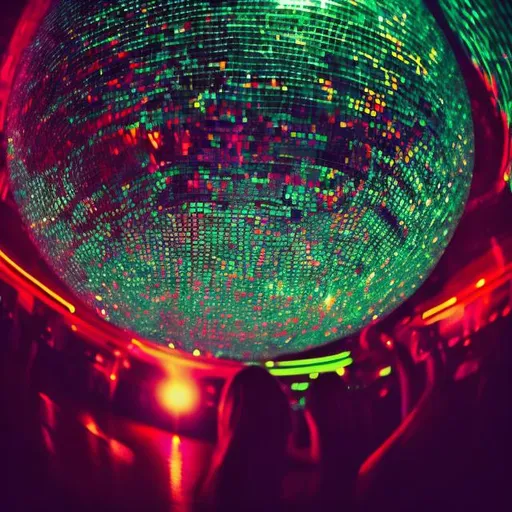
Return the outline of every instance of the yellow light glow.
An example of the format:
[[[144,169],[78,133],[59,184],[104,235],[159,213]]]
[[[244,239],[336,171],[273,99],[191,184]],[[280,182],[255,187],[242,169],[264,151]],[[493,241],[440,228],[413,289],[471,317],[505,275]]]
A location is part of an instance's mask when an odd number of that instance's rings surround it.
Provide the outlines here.
[[[183,502],[183,496],[184,492],[183,487],[183,456],[180,437],[177,435],[173,435],[170,455],[169,460],[170,487],[171,499],[177,502]]]
[[[456,304],[457,302],[457,297],[451,297],[451,298],[444,302],[426,311],[422,314],[422,319],[424,320],[431,317],[440,312]]]
[[[484,278],[482,278],[478,280],[475,286],[477,287],[475,288],[481,288],[485,285],[486,281]]]
[[[161,405],[171,413],[176,414],[190,413],[197,407],[199,400],[199,394],[196,386],[194,382],[190,380],[181,380],[174,379],[163,382],[157,389],[157,397]]]
[[[75,313],[76,309],[74,305],[68,302],[63,298],[32,276],[21,267],[18,265],[11,259],[2,251],[0,249],[0,258],[4,260],[7,264],[32,283],[42,290],[48,295],[55,300],[68,309],[71,313]]]
[[[330,310],[335,302],[335,298],[333,296],[329,295],[325,298],[324,303],[327,310],[328,311]]]

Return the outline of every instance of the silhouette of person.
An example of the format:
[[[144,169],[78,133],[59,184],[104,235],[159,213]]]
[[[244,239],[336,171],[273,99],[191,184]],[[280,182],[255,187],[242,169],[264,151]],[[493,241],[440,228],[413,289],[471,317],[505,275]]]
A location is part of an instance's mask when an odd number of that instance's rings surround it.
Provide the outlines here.
[[[203,501],[218,511],[237,510],[273,511],[280,509],[281,491],[282,481],[287,469],[287,440],[291,430],[291,413],[288,401],[278,382],[264,368],[249,366],[237,373],[225,389],[219,406],[218,427],[218,442],[213,455],[211,467],[203,485],[202,492]]]
[[[323,507],[342,506],[345,511],[354,508],[355,486],[359,468],[364,459],[367,446],[367,427],[364,415],[363,406],[353,392],[349,391],[341,378],[333,373],[321,375],[318,379],[313,382],[308,393],[306,407],[316,426],[319,448],[320,482],[316,504],[319,511]]]

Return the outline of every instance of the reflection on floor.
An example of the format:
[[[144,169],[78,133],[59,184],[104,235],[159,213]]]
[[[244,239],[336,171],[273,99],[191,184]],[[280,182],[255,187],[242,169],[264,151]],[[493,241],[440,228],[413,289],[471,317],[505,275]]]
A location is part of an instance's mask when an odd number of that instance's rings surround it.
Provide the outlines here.
[[[0,442],[0,452],[5,453],[7,479],[0,483],[6,489],[0,493],[6,497],[13,510],[36,510],[69,505],[72,509],[89,510],[109,508],[116,510],[170,510],[181,512],[190,512],[193,508],[193,499],[209,463],[213,446],[208,442],[175,434],[102,411],[93,412],[82,410],[74,403],[63,401],[59,405],[46,394],[29,388],[26,367],[21,361],[13,362],[10,357],[0,357],[0,405],[3,412],[0,422],[0,427],[4,433]],[[306,498],[311,469],[296,468],[288,478],[290,485],[302,491],[295,493],[294,500]]]
[[[186,511],[202,474],[208,463],[212,447],[209,443],[180,436],[105,413],[92,415],[88,412],[79,410],[71,404],[60,406],[43,393],[34,394],[28,387],[20,366],[2,363],[1,376],[2,389],[10,392],[1,394],[2,406],[2,430],[7,433],[2,436],[1,448],[9,453],[6,459],[12,463],[8,469],[9,479],[3,482],[13,504],[17,504],[20,509],[30,509],[30,504],[47,500],[53,504],[65,499],[66,495],[73,496],[73,502],[85,506],[116,504],[117,508],[167,510],[170,501],[181,505],[176,510]],[[24,481],[30,490],[28,497],[23,487]]]
[[[27,366],[30,354],[2,352],[5,347],[0,338],[0,471],[3,477],[0,481],[1,510],[94,510],[191,511],[194,494],[208,465],[212,449],[211,443],[171,433],[102,411],[78,406],[76,401],[53,398],[29,385]],[[512,330],[511,317],[506,317],[472,337],[473,357],[484,362],[480,369],[453,380],[454,369],[449,361],[443,365],[438,396],[416,430],[409,432],[387,459],[364,500],[362,510],[388,509],[399,510],[507,510],[499,505],[510,499],[505,468],[509,459],[511,417],[509,408],[512,353],[509,341]],[[310,490],[315,474],[313,470],[295,468],[284,482],[294,503],[306,503],[311,496]],[[477,356],[480,349],[490,352],[486,356]]]

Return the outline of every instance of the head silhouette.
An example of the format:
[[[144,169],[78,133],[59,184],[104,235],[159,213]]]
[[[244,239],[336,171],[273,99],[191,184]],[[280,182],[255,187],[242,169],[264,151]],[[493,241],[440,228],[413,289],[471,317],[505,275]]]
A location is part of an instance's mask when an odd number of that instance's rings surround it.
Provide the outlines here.
[[[349,434],[352,429],[356,428],[354,423],[355,417],[352,410],[353,406],[352,394],[348,389],[343,380],[336,373],[321,374],[316,380],[312,381],[307,398],[307,407],[315,421],[319,430],[320,435],[335,435],[337,438],[342,432]]]
[[[228,507],[239,506],[241,510],[271,510],[279,501],[282,479],[286,470],[286,453],[287,439],[291,429],[290,409],[289,404],[278,382],[264,369],[254,366],[248,366],[238,373],[225,388],[219,408],[218,427],[218,441],[210,473],[206,483],[206,492],[220,510]]]
[[[324,502],[337,503],[344,503],[349,509],[359,466],[362,462],[366,437],[366,427],[359,398],[354,391],[349,391],[343,380],[337,375],[332,373],[322,375],[311,384],[307,399],[307,408],[317,427],[320,444],[321,488],[319,494]]]

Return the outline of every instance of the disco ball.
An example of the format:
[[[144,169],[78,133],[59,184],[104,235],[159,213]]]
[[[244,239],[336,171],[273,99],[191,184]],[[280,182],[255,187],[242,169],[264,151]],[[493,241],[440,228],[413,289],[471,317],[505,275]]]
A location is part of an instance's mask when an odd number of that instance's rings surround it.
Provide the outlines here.
[[[302,350],[338,339],[387,314],[415,291],[436,263],[450,239],[465,205],[472,172],[472,123],[465,85],[446,40],[420,1],[249,0],[229,1],[173,0],[77,1],[63,0],[54,4],[22,58],[8,112],[8,143],[12,190],[37,247],[52,267],[77,296],[111,323],[161,343],[229,359],[254,360]]]

